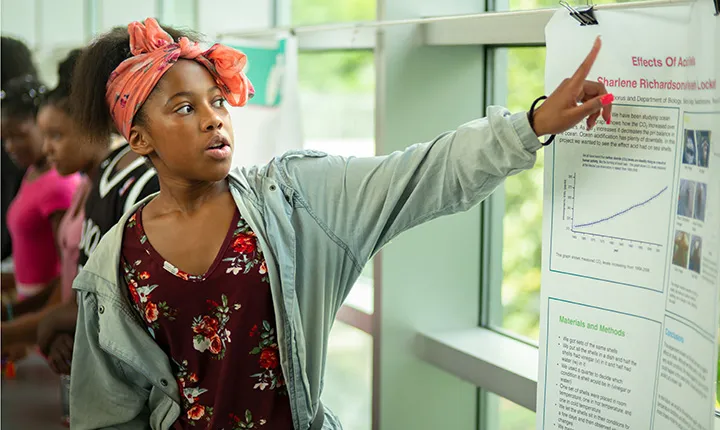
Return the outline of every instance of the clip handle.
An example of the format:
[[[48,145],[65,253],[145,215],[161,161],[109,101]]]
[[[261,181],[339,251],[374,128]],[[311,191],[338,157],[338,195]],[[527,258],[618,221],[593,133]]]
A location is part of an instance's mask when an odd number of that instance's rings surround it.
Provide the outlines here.
[[[589,5],[583,9],[578,9],[572,6],[564,0],[562,0],[558,3],[570,12],[570,16],[572,16],[575,20],[579,22],[581,26],[593,25],[597,25],[599,24],[594,14],[594,5]],[[716,1],[720,1],[720,0],[713,0]]]

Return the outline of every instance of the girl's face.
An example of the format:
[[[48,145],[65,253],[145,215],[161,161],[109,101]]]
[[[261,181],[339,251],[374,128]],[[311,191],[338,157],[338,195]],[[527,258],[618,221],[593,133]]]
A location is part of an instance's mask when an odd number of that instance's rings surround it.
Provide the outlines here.
[[[10,117],[2,116],[1,124],[2,136],[6,150],[15,164],[22,168],[27,168],[33,165],[38,164],[44,160],[44,155],[42,151],[43,140],[42,135],[33,117],[24,118]]]
[[[46,105],[40,109],[38,116],[37,122],[44,138],[43,150],[49,161],[61,175],[68,175],[82,170],[88,163],[83,150],[79,144],[79,139],[75,125],[67,113],[55,106],[51,105]]]
[[[211,74],[202,65],[190,60],[179,60],[162,78],[153,92],[144,104],[142,109],[146,120],[143,125],[133,125],[129,141],[134,151],[143,155],[148,155],[161,177],[193,182],[214,182],[226,178],[231,166],[233,145],[232,124],[221,93]]]

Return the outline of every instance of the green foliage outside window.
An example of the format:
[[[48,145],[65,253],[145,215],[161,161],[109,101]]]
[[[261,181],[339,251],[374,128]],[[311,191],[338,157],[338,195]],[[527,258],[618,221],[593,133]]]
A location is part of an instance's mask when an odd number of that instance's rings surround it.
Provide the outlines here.
[[[503,327],[528,338],[538,340],[541,265],[542,217],[542,196],[544,156],[545,151],[539,151],[536,165],[530,170],[509,178],[505,181],[505,200],[506,208],[504,220],[503,255],[503,282],[502,291],[503,313]],[[512,112],[526,111],[534,99],[544,93],[545,49],[540,47],[529,47],[525,48],[509,48],[507,54],[507,108]]]
[[[304,25],[327,24],[342,22],[370,21],[376,19],[376,2],[371,0],[292,0],[292,25],[297,26]]]

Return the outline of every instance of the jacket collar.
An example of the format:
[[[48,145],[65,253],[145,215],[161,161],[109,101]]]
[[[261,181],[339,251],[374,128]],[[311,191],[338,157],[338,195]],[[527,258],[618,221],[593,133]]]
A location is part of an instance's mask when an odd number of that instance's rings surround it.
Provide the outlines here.
[[[155,192],[137,203],[127,212],[123,214],[119,221],[104,235],[93,254],[99,254],[92,259],[91,257],[73,284],[73,289],[116,298],[120,293],[120,289],[118,289],[120,261],[124,228],[129,218],[136,212],[138,208],[155,198],[159,193]],[[242,195],[247,197],[251,188],[245,173],[239,169],[232,169],[228,176],[229,185]],[[92,282],[82,281],[88,278],[100,278],[107,282]]]

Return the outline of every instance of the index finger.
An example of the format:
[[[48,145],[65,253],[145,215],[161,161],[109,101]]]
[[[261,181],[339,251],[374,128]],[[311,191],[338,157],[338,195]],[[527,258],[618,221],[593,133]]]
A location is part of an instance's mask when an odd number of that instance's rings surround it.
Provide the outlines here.
[[[585,81],[596,59],[598,54],[601,47],[601,40],[599,35],[595,40],[595,41],[591,50],[583,62],[578,68],[574,74],[572,79],[576,84]]]

